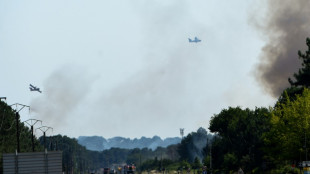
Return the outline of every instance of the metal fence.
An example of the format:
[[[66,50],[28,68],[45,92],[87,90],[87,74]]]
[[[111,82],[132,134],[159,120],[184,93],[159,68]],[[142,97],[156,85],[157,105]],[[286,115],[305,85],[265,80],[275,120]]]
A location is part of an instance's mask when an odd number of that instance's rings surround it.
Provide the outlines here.
[[[17,153],[3,154],[3,173],[6,174],[40,174],[61,174],[62,172],[62,151],[53,151],[49,152],[44,152],[22,153]]]

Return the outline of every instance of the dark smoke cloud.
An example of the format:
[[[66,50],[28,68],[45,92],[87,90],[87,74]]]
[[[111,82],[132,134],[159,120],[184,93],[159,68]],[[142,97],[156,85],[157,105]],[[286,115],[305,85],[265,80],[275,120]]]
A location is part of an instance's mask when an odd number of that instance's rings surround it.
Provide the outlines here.
[[[310,37],[310,22],[309,18],[310,14],[310,0],[274,0],[272,1],[267,1],[267,11],[263,19],[259,19],[259,23],[256,23],[256,27],[259,28],[267,41],[266,45],[263,48],[260,57],[260,61],[256,68],[255,73],[257,79],[263,86],[266,91],[275,97],[279,96],[285,88],[289,86],[288,79],[289,77],[293,77],[294,72],[297,72],[301,65],[301,61],[298,59],[297,50],[305,50],[306,45],[305,43],[306,37]]]

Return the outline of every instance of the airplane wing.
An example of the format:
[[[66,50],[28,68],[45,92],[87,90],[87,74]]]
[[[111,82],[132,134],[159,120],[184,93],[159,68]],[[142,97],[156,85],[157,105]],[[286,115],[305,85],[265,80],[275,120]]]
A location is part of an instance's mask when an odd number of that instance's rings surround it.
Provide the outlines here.
[[[30,85],[29,87],[30,91],[37,91],[41,93],[43,92],[39,90],[41,89],[37,87],[36,87],[31,84]]]

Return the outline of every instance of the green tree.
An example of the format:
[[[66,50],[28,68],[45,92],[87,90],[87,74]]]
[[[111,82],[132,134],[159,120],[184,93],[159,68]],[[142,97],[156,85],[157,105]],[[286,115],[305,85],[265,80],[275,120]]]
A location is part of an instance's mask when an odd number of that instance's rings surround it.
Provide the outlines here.
[[[297,81],[293,81],[290,77],[289,80],[289,84],[290,82],[291,86],[300,87],[310,87],[310,38],[307,38],[306,41],[307,47],[308,45],[308,50],[303,53],[299,50],[298,53],[299,58],[302,59],[302,66],[299,70],[298,73],[294,73],[294,75],[293,75],[296,80]]]
[[[16,128],[17,124],[19,125],[20,135],[19,133],[20,147],[20,152],[32,152],[31,130],[24,124],[20,122],[21,121],[16,122],[16,116],[15,112],[17,112],[9,106],[4,102],[0,101],[0,171],[3,171],[2,166],[2,160],[3,153],[15,153],[17,146]],[[36,151],[40,151],[44,149],[42,147],[40,144],[36,138],[35,138],[34,142]]]
[[[190,164],[191,163],[189,163],[185,160],[183,160],[179,162],[179,169],[182,170],[186,170],[191,167]]]
[[[200,127],[197,131],[198,132],[193,132],[189,134],[184,138],[183,139],[178,147],[178,151],[177,149],[181,161],[184,160],[189,161],[190,163],[194,162],[195,157],[198,157],[199,159],[203,159],[205,151],[205,149],[204,149],[207,144],[207,138],[212,139],[212,135],[208,135],[207,131],[203,128]]]
[[[213,140],[212,147],[212,156],[213,168],[221,169],[222,168],[227,168],[227,170],[234,170],[239,167],[245,165],[244,171],[250,171],[258,166],[262,166],[263,160],[263,153],[261,149],[264,146],[262,137],[263,133],[270,129],[269,118],[270,120],[269,110],[265,108],[256,108],[254,111],[249,109],[244,110],[239,107],[234,108],[230,107],[231,108],[222,110],[219,114],[215,115],[211,118],[210,123],[209,130],[219,135]],[[228,166],[223,163],[229,159],[236,159],[237,162],[232,163]]]
[[[192,169],[197,170],[201,168],[202,166],[202,165],[199,158],[197,157],[195,157],[194,162],[192,164]]]
[[[298,53],[299,59],[301,59],[302,60],[301,67],[298,71],[298,73],[294,73],[293,76],[295,80],[294,82],[293,79],[289,78],[288,79],[289,82],[291,86],[284,90],[282,94],[280,96],[276,105],[276,106],[281,103],[285,102],[284,95],[286,95],[292,100],[294,100],[296,99],[296,95],[298,95],[302,94],[304,88],[309,88],[310,86],[310,38],[306,38],[306,45],[308,46],[308,50],[303,53],[299,50]]]
[[[309,127],[310,119],[310,89],[304,89],[303,95],[297,95],[295,100],[292,101],[287,95],[284,96],[285,102],[281,104],[274,108],[272,112],[272,116],[270,122],[272,126],[270,131],[264,134],[264,139],[266,143],[265,151],[268,155],[269,160],[275,163],[286,161],[299,161],[300,159],[305,160],[306,152],[305,145],[310,143],[309,139],[310,135],[309,136],[310,125]]]
[[[239,163],[238,159],[234,153],[227,153],[224,155],[223,166],[225,167],[226,171],[232,171],[236,169],[236,166],[238,166],[238,161]]]

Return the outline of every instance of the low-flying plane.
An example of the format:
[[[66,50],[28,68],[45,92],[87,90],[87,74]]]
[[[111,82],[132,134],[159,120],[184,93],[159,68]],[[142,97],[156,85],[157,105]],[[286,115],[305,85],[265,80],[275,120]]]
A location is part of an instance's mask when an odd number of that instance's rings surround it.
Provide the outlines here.
[[[188,37],[189,41],[189,42],[193,42],[197,43],[202,41],[196,37],[195,36],[194,40],[193,40],[189,38]]]
[[[41,93],[43,92],[39,90],[41,89],[34,86],[33,86],[31,83],[29,87],[30,91],[36,91]]]

